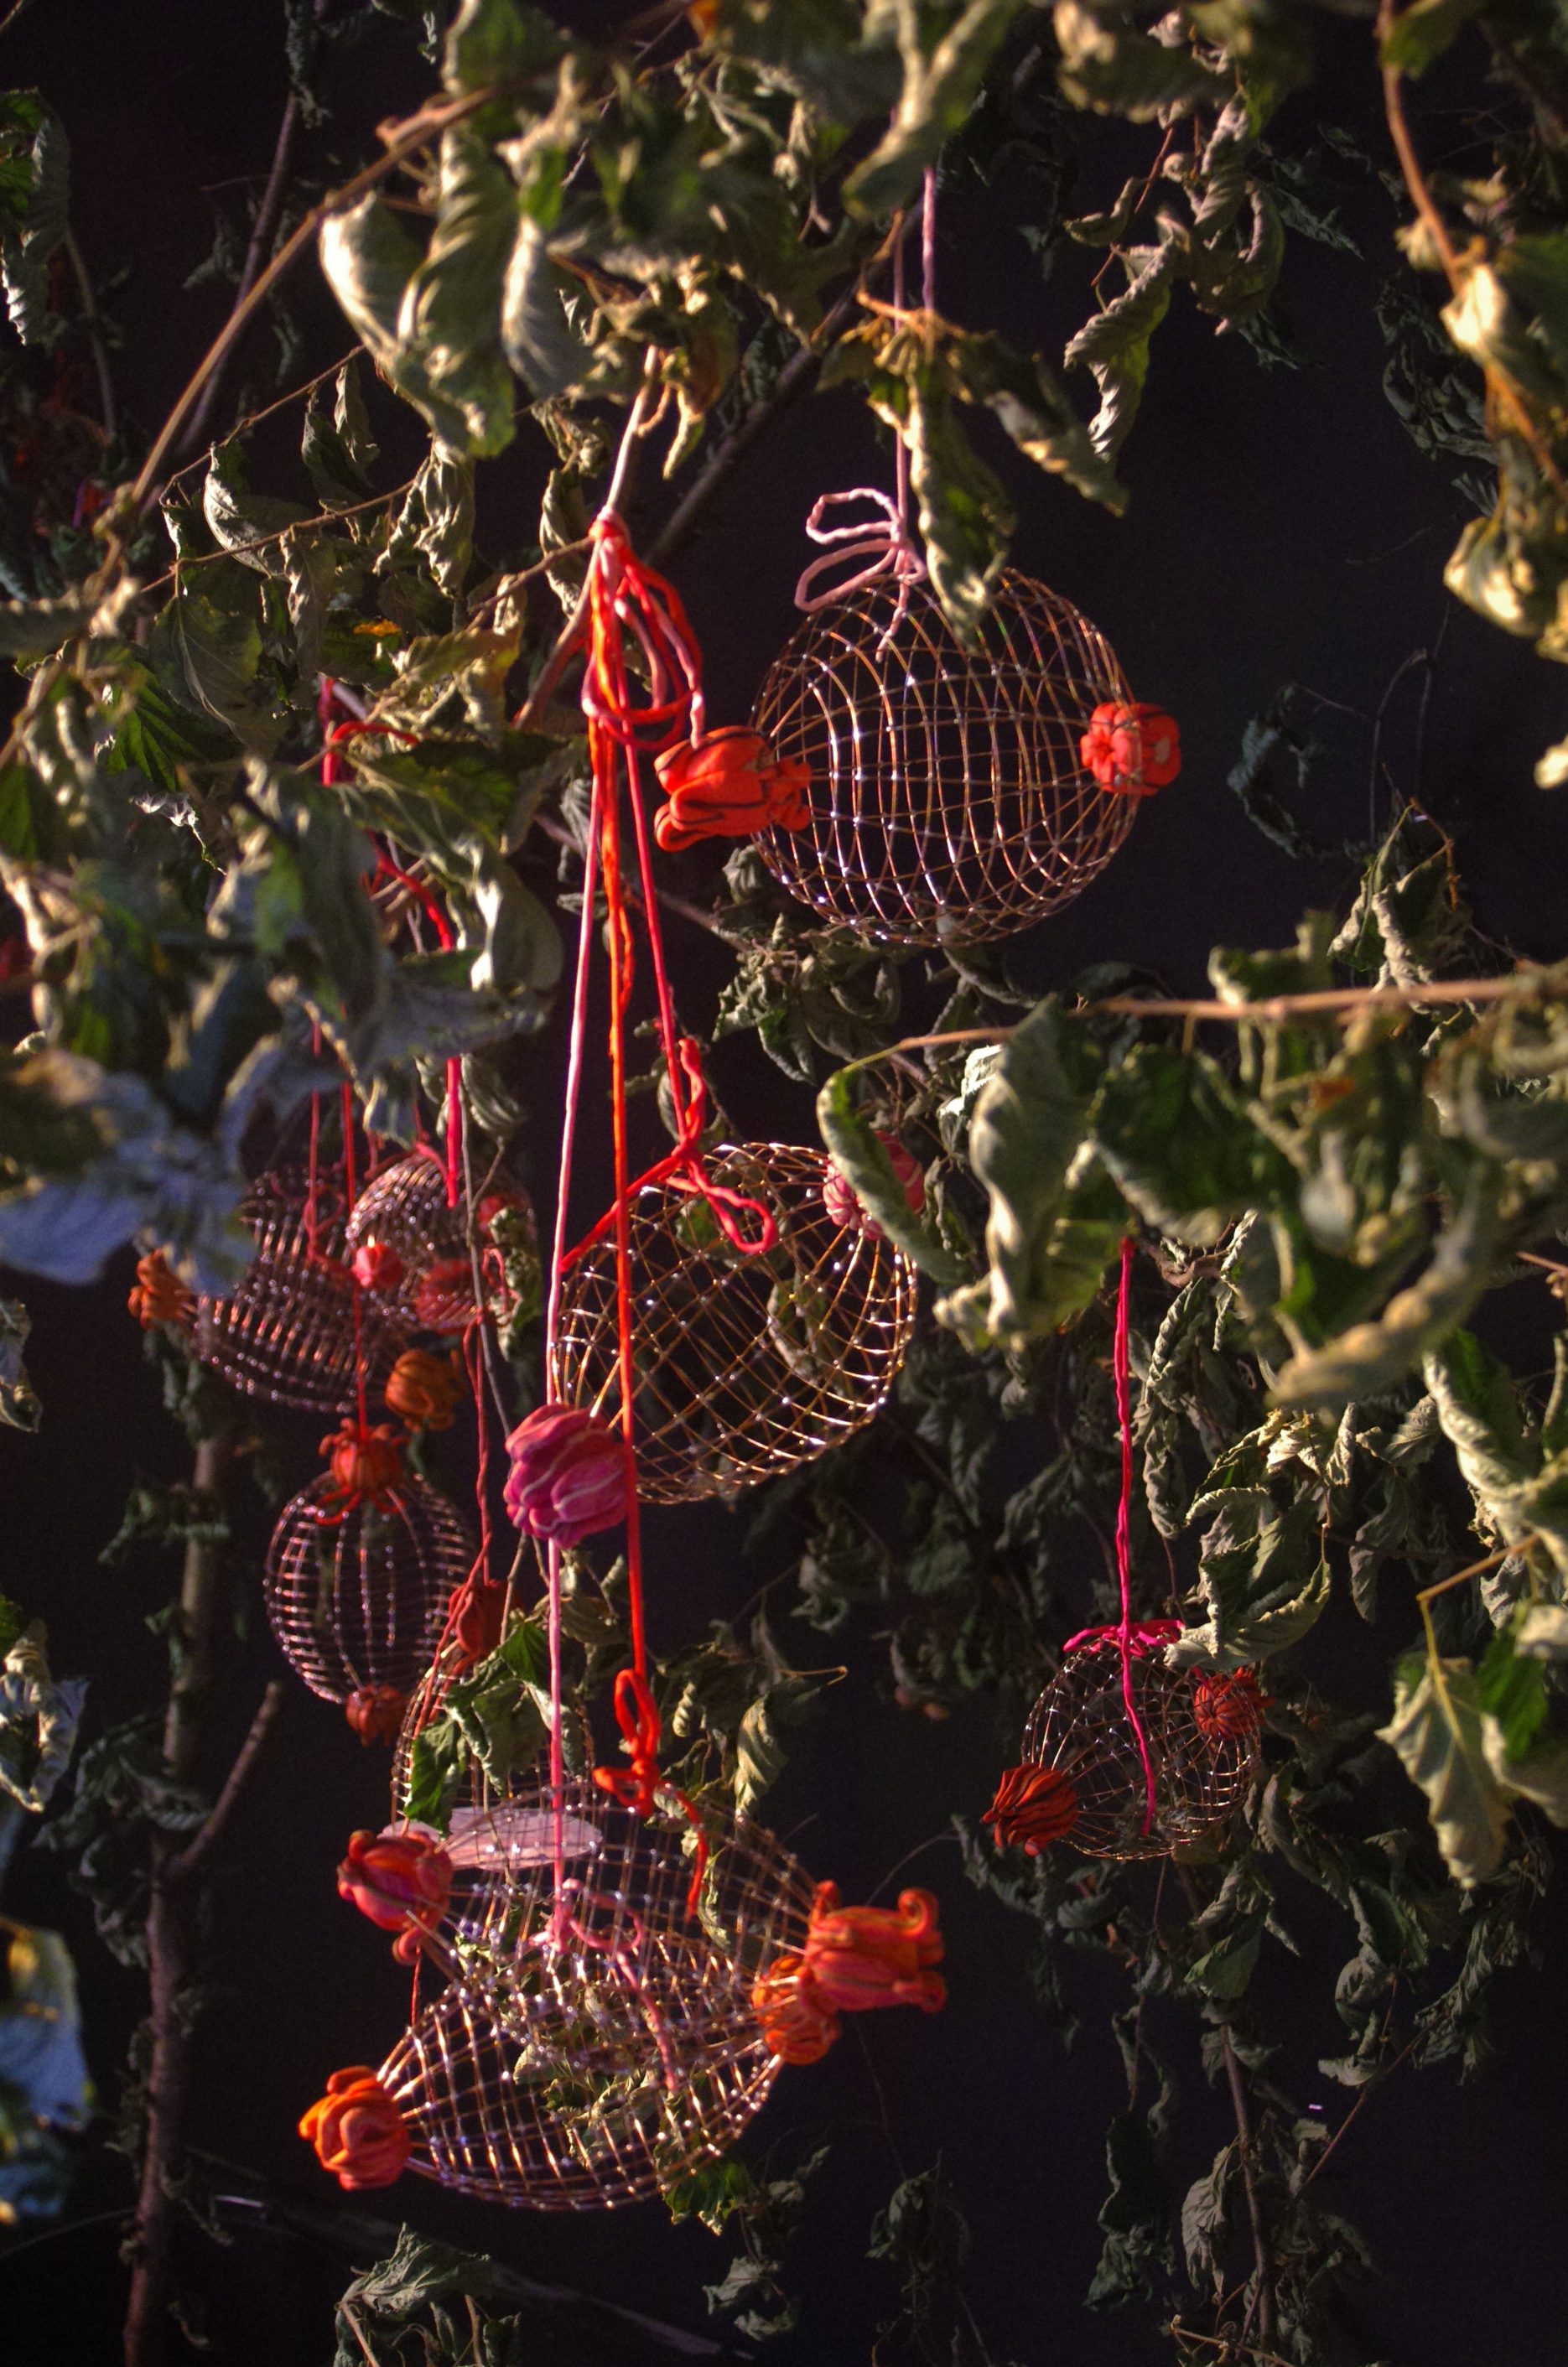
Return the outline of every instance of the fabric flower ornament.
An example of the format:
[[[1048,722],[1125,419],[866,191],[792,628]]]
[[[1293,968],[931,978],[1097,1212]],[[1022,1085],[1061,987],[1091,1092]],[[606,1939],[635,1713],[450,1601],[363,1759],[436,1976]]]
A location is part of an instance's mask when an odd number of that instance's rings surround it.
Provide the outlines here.
[[[354,1255],[351,1269],[355,1280],[361,1288],[372,1294],[392,1291],[402,1282],[404,1270],[403,1258],[391,1244],[370,1239],[360,1244]]]
[[[397,1740],[407,1702],[403,1693],[392,1685],[381,1684],[358,1688],[350,1695],[344,1707],[347,1720],[362,1745]]]
[[[801,1977],[828,2009],[844,2013],[906,2003],[935,2012],[946,2002],[945,1983],[933,1969],[943,1956],[937,1899],[926,1890],[909,1889],[901,1894],[896,1909],[840,1906],[836,1886],[827,1882],[816,1886],[802,1957]]]
[[[500,1644],[506,1598],[506,1586],[470,1579],[453,1590],[448,1604],[448,1637],[456,1651],[451,1672],[460,1676],[488,1658]]]
[[[1196,1679],[1193,1695],[1193,1718],[1200,1733],[1210,1742],[1242,1738],[1255,1734],[1261,1724],[1264,1698],[1253,1671],[1245,1669],[1229,1672],[1201,1672]]]
[[[868,1216],[857,1194],[840,1169],[830,1161],[821,1194],[824,1207],[833,1222],[849,1229],[863,1231],[869,1240],[881,1240],[884,1229]],[[926,1204],[926,1173],[919,1161],[895,1137],[879,1132],[876,1138],[887,1154],[902,1186],[911,1212],[918,1215]]]
[[[136,1283],[128,1297],[128,1308],[145,1331],[157,1327],[176,1330],[187,1329],[196,1315],[195,1296],[169,1267],[164,1251],[157,1249],[136,1262]]]
[[[809,821],[810,767],[801,760],[775,761],[768,742],[746,727],[726,727],[668,751],[655,760],[654,769],[667,799],[653,817],[656,844],[665,852],[679,852],[706,837],[747,836],[769,827],[800,831]]]
[[[388,1377],[383,1394],[387,1408],[415,1430],[443,1431],[451,1427],[462,1383],[454,1364],[424,1350],[409,1349],[399,1355]]]
[[[821,2060],[840,2034],[839,2019],[805,1975],[802,1957],[796,1952],[781,1954],[752,1988],[752,2003],[761,2023],[764,2040],[772,2054],[785,2063],[802,2067]]]
[[[392,1953],[403,1963],[415,1962],[425,1934],[442,1916],[449,1899],[453,1870],[450,1859],[435,1836],[412,1827],[375,1833],[364,1829],[351,1834],[347,1856],[336,1871],[338,1893],[380,1928],[398,1933]]]
[[[1108,702],[1096,707],[1079,744],[1082,762],[1103,790],[1112,794],[1144,798],[1176,779],[1181,764],[1178,727],[1172,716],[1153,705]]]
[[[338,1432],[321,1441],[320,1452],[328,1463],[332,1484],[325,1493],[339,1504],[338,1518],[353,1507],[368,1501],[379,1508],[386,1505],[405,1478],[401,1434],[388,1423],[368,1428],[346,1417]]]
[[[413,2146],[410,2135],[396,2104],[371,2067],[358,2066],[333,2073],[328,2078],[326,2094],[310,2108],[299,2124],[299,2134],[312,2145],[324,2168],[335,2176],[343,2188],[349,2191],[389,2186],[401,2175]]]
[[[1068,1836],[1077,1822],[1079,1810],[1077,1795],[1068,1776],[1061,1769],[1025,1763],[1007,1770],[1002,1777],[994,1802],[981,1820],[993,1828],[993,1839],[997,1849],[1020,1848],[1028,1857],[1037,1857],[1043,1848]]]
[[[584,1410],[550,1403],[528,1415],[506,1441],[511,1467],[504,1490],[506,1511],[517,1528],[546,1542],[571,1548],[590,1534],[616,1525],[625,1517],[627,1495],[626,1456],[622,1440],[600,1418]]]

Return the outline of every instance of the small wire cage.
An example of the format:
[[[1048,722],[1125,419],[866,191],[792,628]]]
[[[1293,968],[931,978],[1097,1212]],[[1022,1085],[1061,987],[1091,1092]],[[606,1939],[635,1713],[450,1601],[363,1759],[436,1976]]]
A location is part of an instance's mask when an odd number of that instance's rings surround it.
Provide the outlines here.
[[[471,1670],[455,1636],[445,1637],[409,1696],[393,1753],[390,1803],[392,1822],[400,1824],[412,1815],[415,1746],[420,1733],[442,1716],[451,1683]],[[451,1805],[454,1816],[468,1821],[480,1818],[534,1782],[531,1772],[521,1772],[499,1790],[487,1777],[478,1758],[471,1752],[465,1758]],[[562,1721],[567,1769],[574,1773],[591,1764],[593,1747],[586,1718],[569,1707]],[[528,1693],[528,1687],[519,1678],[517,1687],[519,1697]]]
[[[806,617],[767,674],[753,719],[781,761],[803,760],[811,769],[810,821],[801,831],[767,830],[756,843],[780,884],[827,919],[900,945],[981,942],[1016,933],[1067,903],[1096,878],[1128,836],[1139,799],[1106,792],[1083,763],[1079,743],[1096,705],[1130,700],[1129,688],[1107,640],[1066,599],[1010,570],[1000,578],[974,651],[957,642],[930,588],[880,580]]]
[[[823,1201],[830,1164],[821,1154],[790,1145],[722,1146],[704,1160],[710,1182],[768,1207],[778,1229],[775,1249],[749,1256],[732,1248],[702,1198],[661,1183],[642,1187],[630,1207],[639,1495],[654,1503],[694,1501],[754,1484],[811,1459],[872,1419],[884,1402],[907,1351],[917,1299],[914,1264],[883,1238],[837,1223]],[[564,1274],[551,1384],[557,1400],[619,1418],[614,1240],[607,1230],[576,1257]]]
[[[764,1829],[736,1821],[716,1836],[693,1912],[689,1829],[681,1816],[644,1821],[587,1785],[568,1784],[559,1798],[564,1871],[558,1900],[554,1858],[555,1795],[543,1786],[496,1812],[509,1863],[485,1893],[468,1896],[449,1939],[459,1973],[435,2004],[418,2015],[380,2075],[403,2112],[415,2143],[413,2165],[443,2184],[485,2199],[543,2209],[610,2208],[657,2194],[694,2166],[728,2149],[764,2101],[779,2065],[766,2043],[750,1992],[778,1954],[804,1946],[813,1893],[801,1868]]]
[[[454,1506],[438,1490],[411,1473],[378,1501],[369,1498],[347,1502],[329,1473],[295,1496],[284,1509],[269,1544],[264,1586],[268,1616],[282,1653],[310,1689],[326,1700],[345,1703],[355,1692],[383,1685],[405,1693],[416,1684],[436,1649],[452,1590],[467,1577],[474,1556],[471,1540]]]
[[[1135,1654],[1130,1663],[1133,1701],[1143,1727],[1154,1773],[1154,1810],[1149,1831],[1142,1830],[1148,1805],[1143,1762],[1124,1699],[1122,1661],[1113,1629],[1066,1653],[1059,1671],[1040,1695],[1025,1731],[1024,1761],[1060,1770],[1073,1784],[1078,1813],[1064,1840],[1086,1857],[1129,1860],[1162,1856],[1226,1825],[1244,1803],[1260,1758],[1261,1719],[1247,1694],[1237,1693],[1237,1715],[1200,1724],[1202,1674],[1168,1669],[1160,1654]]]
[[[345,1410],[355,1403],[357,1354],[353,1278],[344,1259],[345,1229],[341,1195],[324,1180],[312,1195],[303,1171],[279,1170],[256,1181],[239,1211],[255,1236],[256,1252],[235,1291],[225,1298],[203,1297],[199,1303],[195,1341],[198,1358],[238,1389],[281,1406],[322,1414]],[[361,1293],[358,1349],[369,1373],[382,1370],[401,1344],[373,1304]]]
[[[509,1321],[524,1291],[538,1289],[539,1263],[535,1218],[528,1195],[507,1176],[489,1181],[474,1203],[474,1242],[471,1252],[465,1202],[449,1203],[445,1168],[436,1152],[423,1147],[394,1160],[368,1181],[348,1216],[347,1236],[349,1254],[371,1240],[394,1251],[403,1269],[396,1285],[375,1295],[394,1319],[408,1330],[453,1336],[463,1332],[475,1318],[475,1260],[486,1313],[501,1327]]]

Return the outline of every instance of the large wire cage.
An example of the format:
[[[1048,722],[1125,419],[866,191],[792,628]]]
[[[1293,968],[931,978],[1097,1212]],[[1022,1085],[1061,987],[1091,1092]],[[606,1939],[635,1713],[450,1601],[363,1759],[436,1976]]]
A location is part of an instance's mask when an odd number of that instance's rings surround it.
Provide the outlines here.
[[[312,1692],[339,1704],[369,1687],[391,1687],[407,1693],[429,1665],[444,1625],[450,1595],[472,1567],[473,1546],[457,1510],[440,1491],[411,1473],[381,1497],[347,1501],[328,1473],[297,1494],[283,1510],[268,1547],[263,1587],[268,1616],[282,1653]]]
[[[203,1297],[199,1303],[195,1337],[197,1357],[236,1388],[280,1406],[323,1414],[345,1410],[357,1400],[357,1359],[372,1374],[385,1368],[402,1342],[371,1300],[361,1294],[358,1339],[355,1319],[355,1285],[345,1257],[345,1217],[341,1194],[324,1179],[312,1191],[305,1172],[284,1169],[257,1179],[239,1210],[256,1239],[255,1255],[233,1293],[226,1297]]]
[[[710,1183],[766,1206],[778,1226],[778,1245],[760,1255],[735,1251],[699,1196],[662,1183],[642,1186],[629,1208],[638,1489],[644,1500],[665,1503],[724,1494],[808,1461],[872,1419],[884,1402],[906,1353],[917,1300],[915,1265],[881,1236],[837,1222],[823,1199],[831,1167],[822,1154],[791,1145],[723,1146],[704,1157]],[[557,1400],[619,1418],[615,1244],[608,1229],[578,1254],[564,1274],[551,1386]]]
[[[1130,1663],[1132,1695],[1155,1775],[1153,1815],[1145,1832],[1148,1800],[1143,1761],[1123,1694],[1123,1661],[1112,1629],[1065,1654],[1061,1668],[1040,1695],[1026,1727],[1024,1761],[1061,1771],[1074,1786],[1077,1813],[1063,1840],[1086,1857],[1128,1860],[1162,1856],[1225,1826],[1244,1805],[1255,1780],[1260,1757],[1261,1722],[1253,1688],[1235,1689],[1222,1718],[1207,1714],[1205,1687],[1214,1684],[1200,1672],[1170,1670],[1158,1653],[1135,1653]]]
[[[449,1202],[446,1170],[435,1151],[423,1147],[394,1160],[369,1180],[349,1214],[347,1229],[349,1254],[372,1240],[395,1252],[402,1272],[393,1285],[374,1295],[394,1320],[408,1330],[449,1337],[462,1333],[473,1320],[481,1301],[486,1314],[503,1328],[516,1312],[521,1293],[538,1288],[539,1268],[536,1223],[528,1195],[510,1177],[492,1177],[475,1199],[471,1247],[468,1207],[462,1198]]]
[[[898,945],[979,942],[1012,934],[1067,903],[1096,878],[1128,836],[1139,799],[1103,789],[1084,764],[1079,744],[1097,705],[1130,701],[1129,688],[1107,640],[1064,597],[1010,570],[999,580],[973,651],[956,640],[929,586],[879,580],[807,616],[765,678],[753,720],[781,761],[801,760],[811,768],[810,821],[802,830],[767,829],[756,843],[780,884],[827,919]]]
[[[468,1893],[449,1938],[457,1971],[444,1993],[417,2017],[379,2075],[399,2104],[415,2142],[412,2166],[449,2186],[485,2199],[543,2209],[611,2208],[663,2192],[685,2172],[730,2147],[764,2101],[778,2070],[751,1997],[757,1980],[780,1955],[804,1947],[813,1892],[801,1868],[764,1829],[739,1820],[710,1835],[710,1854],[695,1900],[691,1829],[678,1812],[643,1820],[589,1785],[568,1784],[558,1799],[563,1852],[559,1892],[555,1857],[556,1796],[546,1785],[508,1804],[507,1868],[483,1894]]]

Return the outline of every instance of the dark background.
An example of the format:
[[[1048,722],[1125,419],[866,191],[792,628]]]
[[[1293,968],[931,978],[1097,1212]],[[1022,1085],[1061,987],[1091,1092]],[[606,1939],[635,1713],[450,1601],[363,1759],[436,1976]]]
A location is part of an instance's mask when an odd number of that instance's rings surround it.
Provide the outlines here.
[[[1125,852],[1078,904],[1012,948],[1015,978],[1044,989],[1096,959],[1131,958],[1193,991],[1210,944],[1283,942],[1305,903],[1343,904],[1346,865],[1294,866],[1250,826],[1225,784],[1245,721],[1286,681],[1330,701],[1314,718],[1327,745],[1305,817],[1324,838],[1361,837],[1395,792],[1416,792],[1450,830],[1483,927],[1525,955],[1562,956],[1568,808],[1532,787],[1533,760],[1568,728],[1568,679],[1448,599],[1440,571],[1466,510],[1384,402],[1375,288],[1397,265],[1392,201],[1369,181],[1347,200],[1361,258],[1292,241],[1282,302],[1299,368],[1269,369],[1178,301],[1158,338],[1145,408],[1122,460],[1133,507],[1119,524],[997,451],[1019,515],[1016,561],[1077,601],[1111,638],[1137,693],[1180,715],[1187,764],[1179,785],[1145,807]],[[1170,2353],[1144,2313],[1096,2317],[1081,2306],[1099,2243],[1103,2128],[1125,2092],[1108,2016],[1124,2000],[1103,1966],[1074,1968],[1081,2035],[1066,2056],[1028,1999],[1028,1931],[963,1884],[948,1819],[983,1806],[1008,1746],[983,1705],[934,1724],[888,1702],[874,1647],[801,1735],[767,1814],[814,1872],[865,1897],[903,1868],[941,1893],[953,2000],[943,2017],[884,2016],[857,2026],[822,2067],[784,2075],[746,2149],[785,2161],[831,2130],[835,2148],[788,2273],[806,2305],[801,2333],[774,2348],[779,2363],[865,2361],[895,2300],[892,2278],[864,2258],[869,2218],[899,2175],[942,2157],[974,2231],[964,2290],[994,2359],[1039,2367],[1149,2367]],[[1405,2072],[1370,2103],[1324,2181],[1373,2243],[1380,2272],[1356,2301],[1342,2355],[1348,2366],[1454,2367],[1562,2357],[1568,2271],[1556,2234],[1568,2196],[1568,2025],[1560,2010],[1563,1908],[1540,1933],[1546,1969],[1504,1978],[1499,2059],[1482,2083]],[[212,205],[265,172],[285,94],[279,8],[232,0],[42,0],[0,40],[0,74],[40,86],[64,116],[74,149],[76,233],[126,333],[118,382],[143,436],[151,436],[226,310],[223,290],[183,285],[210,245]],[[201,2035],[196,2141],[326,2214],[333,2197],[292,2129],[331,2067],[383,2055],[407,1994],[380,1937],[335,1899],[332,1873],[347,1830],[384,1816],[385,1757],[358,1750],[337,1714],[297,1690],[234,1830],[217,1892],[213,2001]],[[97,1557],[137,1476],[179,1477],[186,1451],[158,1404],[118,1270],[90,1293],[17,1283],[35,1322],[30,1367],[47,1411],[37,1441],[0,1432],[5,1535],[0,1587],[48,1619],[56,1670],[91,1674],[90,1732],[160,1697],[164,1651],[143,1625],[168,1588],[155,1561],[107,1571]],[[853,398],[842,394],[794,411],[759,444],[673,568],[704,646],[714,719],[740,719],[790,621],[804,511],[822,490],[886,479],[887,460]],[[699,2293],[730,2253],[651,2204],[608,2218],[508,2215],[410,2181],[371,2209],[715,2340]],[[342,2259],[326,2244],[260,2229],[191,2259],[226,2360],[307,2367],[326,2360]],[[1087,310],[1082,278],[1045,281],[1015,226],[1029,192],[1004,179],[944,194],[939,295],[951,315],[1057,351]],[[0,2255],[0,2359],[17,2367],[113,2359],[122,2289],[102,2225]],[[740,1555],[743,1516],[708,1508],[648,1520],[654,1644],[667,1648],[745,1603],[760,1576]],[[1313,2067],[1340,2047],[1331,1972],[1354,1943],[1300,1899],[1305,1966],[1272,1951],[1264,1990],[1295,2093],[1337,2118],[1348,2099]],[[81,1966],[89,2051],[107,2103],[141,1999],[138,1980],[108,1959],[54,1858],[19,1853],[6,1908],[66,1931]],[[430,70],[389,39],[338,74],[334,121],[302,153],[324,181],[362,161],[379,117],[419,100]],[[1325,17],[1324,84],[1286,108],[1277,144],[1304,143],[1323,106],[1381,148],[1369,29]],[[719,1048],[713,1076],[740,1133],[812,1139],[810,1104],[744,1038]],[[233,1569],[248,1631],[233,1646],[214,1767],[233,1749],[277,1661],[254,1581],[266,1526],[258,1512]],[[528,538],[543,445],[528,430],[480,476],[481,540],[497,563]],[[1178,2193],[1230,2130],[1171,2017],[1156,2030],[1186,2083],[1172,2180]],[[1385,1709],[1387,1659],[1407,1636],[1398,1610],[1377,1645],[1329,1623],[1339,1691]],[[528,1049],[522,1077],[538,1115],[521,1160],[542,1195],[551,1168],[560,1024]],[[728,957],[697,932],[670,939],[685,1009],[706,1022]],[[351,342],[308,266],[291,293],[313,369]],[[74,2213],[114,2213],[128,2190],[104,2156],[85,2161]],[[605,2320],[574,2355],[614,2361],[656,2355],[630,2327]],[[257,481],[290,493],[293,415],[260,451]],[[297,1483],[312,1474],[319,1424],[277,1417]],[[655,526],[671,496],[654,485],[632,504],[633,525]],[[684,889],[705,894],[718,858],[686,857]],[[246,357],[258,392],[268,357],[264,329]],[[1462,64],[1428,115],[1467,97]]]

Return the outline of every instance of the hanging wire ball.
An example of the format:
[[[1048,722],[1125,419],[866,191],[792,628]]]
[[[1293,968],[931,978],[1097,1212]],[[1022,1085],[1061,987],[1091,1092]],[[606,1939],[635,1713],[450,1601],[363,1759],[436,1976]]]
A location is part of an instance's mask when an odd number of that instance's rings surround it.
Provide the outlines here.
[[[444,1717],[452,1684],[472,1674],[476,1665],[449,1625],[434,1655],[408,1697],[393,1752],[390,1795],[391,1816],[394,1824],[414,1816],[415,1748],[420,1734]],[[520,1771],[498,1787],[491,1782],[476,1754],[466,1750],[451,1803],[452,1832],[464,1831],[501,1803],[536,1782],[534,1770]],[[574,1773],[592,1764],[593,1742],[585,1716],[569,1704],[562,1723],[567,1769]],[[516,1686],[520,1702],[530,1691],[520,1676]],[[548,1732],[541,1727],[540,1752],[547,1748]],[[481,1833],[475,1847],[486,1840]]]
[[[753,719],[781,762],[804,761],[811,770],[810,821],[802,830],[767,829],[756,844],[780,884],[827,919],[903,946],[985,941],[1019,931],[1071,900],[1101,871],[1130,832],[1139,798],[1107,792],[1085,764],[1080,743],[1096,707],[1131,697],[1108,641],[1066,599],[1011,570],[1001,576],[973,651],[957,642],[929,586],[880,579],[806,616],[765,679]]]
[[[630,1209],[638,1493],[654,1503],[693,1501],[748,1486],[809,1460],[871,1420],[884,1402],[906,1353],[915,1310],[916,1275],[912,1263],[880,1234],[836,1221],[823,1196],[835,1171],[820,1153],[792,1146],[759,1144],[704,1154],[710,1182],[766,1206],[778,1228],[777,1247],[758,1255],[734,1251],[701,1198],[662,1183],[643,1186]],[[551,1394],[558,1401],[619,1418],[614,1240],[608,1229],[579,1254],[564,1274]]]
[[[264,1581],[267,1613],[280,1649],[309,1689],[326,1700],[342,1703],[372,1688],[390,1687],[403,1694],[416,1684],[436,1649],[452,1590],[467,1576],[474,1548],[450,1501],[424,1480],[405,1471],[383,1496],[346,1501],[339,1484],[330,1472],[296,1495],[283,1510],[269,1545]]]
[[[351,1406],[357,1394],[353,1276],[346,1262],[342,1195],[324,1179],[316,1187],[312,1226],[309,1181],[303,1171],[281,1170],[258,1179],[239,1211],[256,1238],[256,1254],[235,1291],[226,1298],[202,1297],[199,1302],[195,1337],[198,1358],[238,1389],[278,1405],[312,1412],[335,1412]],[[382,1369],[402,1343],[368,1295],[360,1294],[360,1351],[368,1371]]]
[[[1028,1765],[1058,1770],[1072,1786],[1076,1814],[1061,1838],[1085,1856],[1128,1860],[1160,1856],[1225,1826],[1243,1804],[1252,1786],[1261,1754],[1261,1698],[1246,1671],[1227,1679],[1167,1666],[1160,1651],[1136,1653],[1130,1664],[1134,1704],[1144,1729],[1154,1772],[1154,1814],[1146,1833],[1147,1792],[1142,1761],[1123,1693],[1122,1661],[1114,1628],[1096,1631],[1064,1655],[1060,1670],[1040,1695],[1026,1729],[1022,1757]]]
[[[485,1895],[467,1897],[449,1941],[460,1970],[436,2003],[419,2014],[380,2073],[413,2137],[412,2167],[450,2187],[489,2200],[545,2209],[610,2208],[659,2193],[699,2162],[727,2151],[765,2100],[779,2065],[765,2042],[751,1991],[769,1965],[806,1942],[812,1891],[801,1870],[764,1829],[736,1821],[716,1835],[693,1913],[688,1829],[681,1816],[644,1821],[589,1785],[567,1784],[559,1800],[564,1840],[561,1942],[556,1943],[555,1795],[540,1786],[495,1812],[508,1864]]]
[[[372,1280],[373,1265],[363,1273],[371,1293],[397,1323],[411,1331],[453,1336],[463,1333],[475,1317],[474,1256],[486,1314],[504,1329],[526,1296],[538,1300],[540,1269],[536,1225],[529,1198],[513,1180],[498,1176],[487,1183],[474,1204],[474,1251],[471,1254],[466,1204],[449,1202],[445,1168],[435,1151],[423,1147],[393,1161],[368,1181],[349,1214],[347,1233],[350,1258],[369,1248],[381,1251],[384,1285]]]

